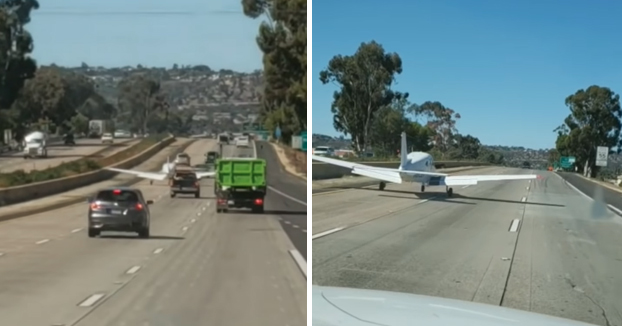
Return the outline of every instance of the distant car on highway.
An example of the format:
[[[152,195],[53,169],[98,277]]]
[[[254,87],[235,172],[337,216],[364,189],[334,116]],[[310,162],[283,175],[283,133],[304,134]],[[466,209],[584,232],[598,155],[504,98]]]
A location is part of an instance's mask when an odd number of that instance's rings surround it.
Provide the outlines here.
[[[313,149],[313,153],[314,155],[331,157],[334,156],[335,156],[335,152],[333,148],[326,146],[318,146]]]
[[[236,147],[249,147],[249,137],[247,136],[240,136],[236,138]]]
[[[114,142],[114,137],[112,133],[103,133],[101,139],[102,144],[107,143],[113,144]]]
[[[175,164],[180,165],[190,165],[190,158],[188,154],[186,153],[178,153],[175,159]]]
[[[152,200],[145,200],[142,192],[138,189],[126,187],[119,188],[106,188],[98,191],[96,195],[88,200],[89,205],[88,216],[88,236],[92,238],[100,235],[102,231],[135,232],[142,238],[148,238],[150,235],[150,211],[148,205],[154,204]]]

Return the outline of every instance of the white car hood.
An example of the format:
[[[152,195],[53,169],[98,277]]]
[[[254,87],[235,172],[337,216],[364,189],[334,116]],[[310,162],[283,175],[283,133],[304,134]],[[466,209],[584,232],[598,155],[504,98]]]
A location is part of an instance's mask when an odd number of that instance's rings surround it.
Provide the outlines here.
[[[501,326],[509,325],[520,326],[524,325],[543,326],[596,326],[591,324],[540,314],[491,305],[441,298],[403,293],[319,286],[313,285],[312,290],[312,326],[367,326],[371,325],[396,326]]]

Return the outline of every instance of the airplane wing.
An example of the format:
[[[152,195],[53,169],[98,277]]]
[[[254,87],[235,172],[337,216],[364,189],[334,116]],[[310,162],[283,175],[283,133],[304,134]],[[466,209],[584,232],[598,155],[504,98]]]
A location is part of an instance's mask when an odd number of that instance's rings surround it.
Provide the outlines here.
[[[467,185],[475,185],[481,181],[503,181],[526,180],[537,179],[539,175],[459,175],[455,176],[448,176],[444,178],[444,182],[446,186]]]
[[[130,174],[134,175],[138,177],[148,179],[161,181],[166,179],[168,176],[167,174],[160,172],[148,172],[129,170],[113,168],[105,168],[108,170],[117,172],[121,173]]]
[[[312,159],[329,164],[351,169],[351,173],[369,177],[383,181],[401,184],[406,176],[421,176],[423,175],[432,177],[430,181],[430,185],[445,185],[449,186],[466,185],[475,185],[481,181],[502,181],[525,180],[536,179],[539,175],[461,175],[453,176],[443,173],[404,170],[374,167],[366,165],[335,159],[319,156],[312,155]]]
[[[388,182],[401,184],[405,176],[412,176],[423,175],[435,177],[445,177],[448,175],[443,173],[416,171],[411,171],[395,169],[375,167],[367,165],[319,156],[312,155],[312,159],[318,161],[333,165],[339,166],[350,169],[353,174],[364,176]]]
[[[214,176],[215,174],[215,172],[195,172],[197,179],[201,179]]]

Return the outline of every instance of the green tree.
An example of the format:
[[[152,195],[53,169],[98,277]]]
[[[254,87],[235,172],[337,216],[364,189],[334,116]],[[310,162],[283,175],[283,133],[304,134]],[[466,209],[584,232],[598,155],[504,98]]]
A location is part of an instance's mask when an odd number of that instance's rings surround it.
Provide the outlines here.
[[[34,0],[5,0],[0,2],[0,129],[19,127],[23,122],[19,120],[20,114],[11,109],[13,103],[16,99],[25,81],[33,77],[37,68],[36,63],[30,56],[33,49],[33,40],[31,34],[24,28],[30,21],[30,15],[31,11],[39,8],[38,2]]]
[[[161,92],[161,86],[159,82],[141,73],[137,73],[125,78],[119,83],[118,104],[119,109],[123,114],[119,119],[129,125],[132,132],[148,133],[148,123],[154,114],[163,113],[167,113],[168,107],[164,96]]]
[[[269,20],[260,25],[257,40],[258,45],[263,54],[264,76],[264,88],[261,95],[261,121],[267,129],[274,131],[278,125],[281,129],[284,141],[289,141],[291,135],[307,129],[306,80],[306,51],[307,29],[306,12],[307,0],[243,0],[242,5],[244,12],[248,17],[255,18],[266,16]]]
[[[350,56],[337,55],[329,61],[327,69],[320,72],[320,81],[325,84],[330,82],[335,84],[341,89],[334,93],[331,110],[334,115],[334,127],[338,131],[351,135],[354,150],[359,153],[365,151],[370,142],[370,135],[376,114],[380,110],[390,105],[396,100],[409,97],[407,93],[394,92],[391,88],[397,74],[402,74],[402,61],[397,53],[387,53],[379,43],[372,41],[368,43],[362,43],[354,55]]]
[[[420,105],[414,105],[409,108],[410,112],[427,119],[427,126],[434,131],[434,146],[437,147],[440,152],[447,152],[450,148],[453,135],[457,133],[456,124],[457,120],[460,119],[460,115],[450,108],[446,107],[439,102],[435,102],[427,101]]]
[[[395,155],[396,150],[400,148],[400,143],[401,133],[406,131],[411,123],[405,115],[407,100],[403,99],[396,99],[392,105],[382,108],[376,112],[370,135],[370,144],[377,156],[384,157],[389,157]]]
[[[555,130],[558,134],[556,149],[563,156],[574,155],[577,160],[575,164],[584,170],[584,174],[594,176],[598,172],[595,166],[596,150],[598,146],[617,147],[621,146],[620,133],[622,112],[619,95],[608,88],[594,85],[580,90],[566,98],[565,103],[571,112],[564,121],[562,125]]]
[[[465,160],[476,160],[480,155],[481,144],[478,138],[474,137],[470,135],[464,135],[458,134],[453,136],[451,148],[449,154],[450,159]]]

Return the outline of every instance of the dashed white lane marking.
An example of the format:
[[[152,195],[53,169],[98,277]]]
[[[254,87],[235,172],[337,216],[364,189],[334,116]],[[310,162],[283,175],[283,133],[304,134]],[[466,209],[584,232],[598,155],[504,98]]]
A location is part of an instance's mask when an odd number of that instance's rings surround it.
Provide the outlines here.
[[[607,204],[607,207],[619,215],[621,215],[622,217],[622,210],[619,209],[615,207],[610,204]]]
[[[472,185],[465,185],[467,186],[463,186],[462,189],[465,189],[471,186]]]
[[[527,197],[526,199],[526,197],[522,197],[521,200],[521,202],[526,202]]]
[[[308,230],[305,229],[301,230],[303,233],[307,233],[307,231]]]
[[[198,216],[199,216],[203,213],[198,212],[200,213],[195,214]]]
[[[194,223],[196,222],[196,219],[190,219],[192,220],[189,222]]]
[[[205,211],[206,209],[206,207],[202,207],[202,210]]]
[[[288,225],[292,223],[289,221],[283,221],[283,223],[288,224]]]
[[[152,253],[157,254],[161,254],[159,253],[163,252],[164,248],[158,248]]]
[[[184,232],[188,230],[188,228],[189,227],[185,226],[182,228],[182,232],[183,230]]]
[[[526,190],[529,190],[530,189],[529,185],[527,188],[526,186]]]
[[[0,253],[0,257],[4,255],[4,253]]]
[[[297,225],[292,225],[293,228],[299,228],[299,226]]]
[[[302,205],[307,206],[307,203],[303,201],[286,194],[270,186],[267,187],[276,193],[286,198],[298,203]]]
[[[126,274],[134,274],[140,270],[141,266],[137,266],[139,265],[131,267],[129,270],[127,270]]]
[[[100,293],[98,294],[94,294],[89,297],[78,305],[81,307],[91,307],[105,296],[105,294]]]
[[[517,232],[519,226],[520,220],[518,219],[514,219],[511,224],[509,231],[510,232]]]
[[[319,233],[312,236],[312,240],[314,240],[321,237],[326,236],[333,233],[338,232],[346,228],[344,227],[339,227],[337,228],[336,228]]]
[[[37,241],[36,244],[38,245],[46,243],[50,241],[49,239],[42,239],[44,240]]]
[[[71,233],[76,233],[81,231],[82,229],[83,228],[78,228],[73,230],[72,229]]]
[[[300,253],[296,250],[289,250],[289,252],[292,257],[306,278],[307,276],[307,263],[306,261]]]

